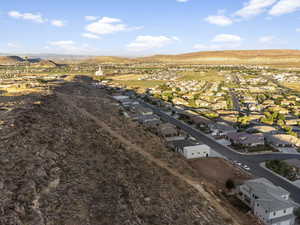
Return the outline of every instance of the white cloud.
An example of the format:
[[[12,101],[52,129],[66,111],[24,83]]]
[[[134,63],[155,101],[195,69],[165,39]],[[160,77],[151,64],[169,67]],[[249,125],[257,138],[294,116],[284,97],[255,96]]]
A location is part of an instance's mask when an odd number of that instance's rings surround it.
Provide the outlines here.
[[[176,36],[172,36],[172,39],[176,41],[181,41],[179,40],[181,39]]]
[[[228,43],[241,42],[242,40],[242,38],[240,36],[228,34],[218,34],[220,35],[216,35],[212,40],[212,42],[219,42]]]
[[[64,21],[60,20],[52,20],[51,23],[52,25],[58,27],[62,27],[66,25]]]
[[[95,34],[89,33],[83,33],[82,36],[83,37],[91,39],[100,39],[100,37]]]
[[[73,45],[75,44],[75,42],[71,40],[65,40],[61,41],[57,41],[48,43],[53,46],[63,47]]]
[[[200,50],[205,50],[209,51],[216,50],[229,50],[236,49],[240,47],[243,39],[239,36],[230,34],[218,34],[220,35],[216,35],[211,41],[210,39],[210,43],[206,44],[196,44],[192,47],[195,49]]]
[[[73,54],[88,54],[95,53],[96,51],[95,49],[91,48],[90,48],[88,44],[78,44],[75,42],[71,40],[61,40],[63,41],[59,41],[49,42],[49,45],[56,48],[57,52],[58,50],[62,51],[63,49],[64,53]],[[50,49],[50,47],[49,46],[46,48]]]
[[[43,16],[39,13],[35,14],[29,13],[21,13],[17,11],[12,11],[8,12],[8,15],[13,18],[17,19],[30,20],[34,22],[41,23],[43,23],[47,21],[47,20],[43,18]]]
[[[270,15],[277,16],[279,15],[291,13],[296,11],[300,9],[300,0],[281,0],[276,4],[275,4],[269,12]]]
[[[237,16],[239,16],[243,18],[249,18],[260,14],[266,11],[267,8],[272,6],[277,0],[248,0],[250,1],[246,3],[242,9],[238,10],[235,14]]]
[[[141,27],[130,27],[122,22],[122,20],[115,18],[104,17],[102,18],[96,22],[94,22],[86,26],[86,30],[92,33],[99,35],[103,35],[110,34],[122,31],[127,31],[132,30],[141,29]]]
[[[6,44],[8,45],[7,46],[10,48],[20,48],[20,45],[16,43],[10,42]]]
[[[227,26],[232,24],[233,22],[230,18],[223,15],[217,15],[213,16],[209,16],[204,20],[208,22],[208,23],[217,25],[222,26]]]
[[[298,28],[297,27],[296,32],[300,32],[300,28]]]
[[[177,2],[184,3],[190,1],[188,0],[176,0]]]
[[[274,40],[277,38],[274,36],[264,36],[260,38],[259,37],[259,42],[262,43],[268,44],[274,42]]]
[[[94,21],[98,19],[98,17],[94,16],[85,16],[85,20],[88,21]]]
[[[274,45],[278,46],[279,45],[283,45],[287,44],[287,42],[275,36],[271,35],[267,36],[264,36],[260,38],[259,37],[259,42],[265,45]]]
[[[132,51],[143,51],[152,49],[161,48],[165,46],[170,44],[175,41],[179,41],[177,37],[158,36],[138,36],[133,42],[127,45],[127,48]]]

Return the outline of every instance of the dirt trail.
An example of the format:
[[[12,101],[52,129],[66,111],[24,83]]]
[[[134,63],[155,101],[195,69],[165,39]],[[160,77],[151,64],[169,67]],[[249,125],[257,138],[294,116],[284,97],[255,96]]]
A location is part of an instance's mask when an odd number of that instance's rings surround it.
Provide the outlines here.
[[[62,99],[65,104],[69,105],[75,109],[81,114],[95,122],[96,124],[107,132],[113,137],[118,139],[122,143],[123,143],[128,150],[132,150],[144,156],[148,160],[154,164],[168,171],[169,173],[183,181],[191,186],[199,192],[209,201],[211,205],[215,207],[218,212],[225,218],[231,218],[233,222],[232,225],[239,225],[241,224],[234,219],[220,204],[216,198],[213,198],[211,194],[204,190],[199,182],[195,181],[191,177],[185,176],[179,173],[175,170],[171,168],[164,162],[154,157],[149,153],[144,150],[138,146],[132,143],[110,127],[106,123],[99,119],[95,116],[87,111],[83,108],[77,106],[75,102],[70,99],[78,96],[71,95],[72,97],[68,95],[61,93],[56,92],[57,96]]]

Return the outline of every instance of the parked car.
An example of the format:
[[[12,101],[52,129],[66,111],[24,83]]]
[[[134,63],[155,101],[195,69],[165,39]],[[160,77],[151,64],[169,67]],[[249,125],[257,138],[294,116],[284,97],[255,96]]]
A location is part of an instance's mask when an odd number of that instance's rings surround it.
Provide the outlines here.
[[[244,169],[248,171],[252,170],[249,168],[251,167],[249,167],[246,165],[244,165],[243,168]]]

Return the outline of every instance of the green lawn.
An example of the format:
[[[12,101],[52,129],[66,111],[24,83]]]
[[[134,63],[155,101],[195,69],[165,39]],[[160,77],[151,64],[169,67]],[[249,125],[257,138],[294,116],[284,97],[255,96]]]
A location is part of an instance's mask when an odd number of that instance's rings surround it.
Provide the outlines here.
[[[178,80],[192,80],[207,81],[211,82],[224,81],[224,77],[223,75],[219,75],[217,71],[211,71],[203,73],[199,72],[184,72],[182,73],[184,76]]]

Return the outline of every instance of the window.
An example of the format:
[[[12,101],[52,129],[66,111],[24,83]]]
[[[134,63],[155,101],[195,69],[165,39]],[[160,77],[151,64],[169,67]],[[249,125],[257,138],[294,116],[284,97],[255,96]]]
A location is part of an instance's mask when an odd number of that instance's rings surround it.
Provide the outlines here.
[[[257,202],[257,207],[259,207],[260,206]]]
[[[274,212],[273,215],[274,217],[276,214],[276,212]]]
[[[283,212],[285,215],[286,211],[286,210],[284,210]]]

